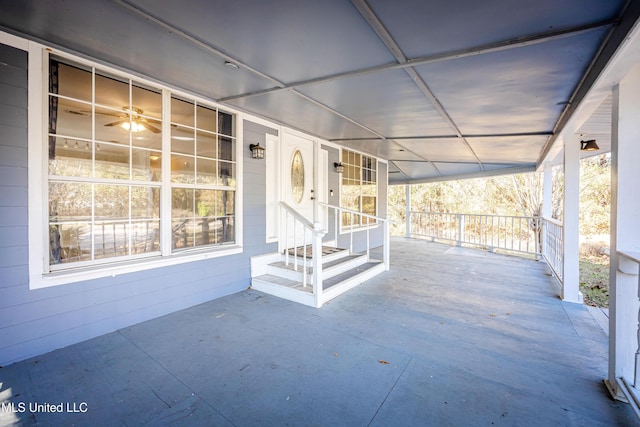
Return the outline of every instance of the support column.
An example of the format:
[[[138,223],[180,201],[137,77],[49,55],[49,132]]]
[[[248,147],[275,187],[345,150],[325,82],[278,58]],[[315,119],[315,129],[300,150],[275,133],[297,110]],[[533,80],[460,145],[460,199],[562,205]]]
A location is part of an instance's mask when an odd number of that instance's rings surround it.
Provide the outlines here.
[[[611,144],[612,166],[611,211],[611,265],[610,269],[609,368],[607,384],[614,398],[625,400],[622,390],[624,386],[622,378],[630,385],[634,383],[636,356],[638,348],[638,325],[640,304],[638,300],[638,264],[620,255],[621,252],[631,253],[640,251],[640,199],[638,195],[638,184],[640,180],[640,127],[637,122],[640,115],[640,65],[613,87],[612,112],[612,135]]]
[[[566,137],[564,143],[564,198],[563,221],[563,278],[562,299],[569,302],[583,303],[583,296],[579,289],[579,210],[580,138],[574,135]]]
[[[405,217],[405,237],[409,238],[411,235],[411,184],[405,184],[405,196],[406,200],[405,204],[406,208]]]

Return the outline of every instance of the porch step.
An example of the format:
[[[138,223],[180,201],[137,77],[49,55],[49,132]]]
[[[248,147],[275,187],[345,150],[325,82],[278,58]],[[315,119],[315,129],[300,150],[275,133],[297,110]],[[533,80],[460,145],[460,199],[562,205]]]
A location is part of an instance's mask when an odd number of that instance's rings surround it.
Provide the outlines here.
[[[305,269],[302,260],[298,260],[297,271],[294,263],[290,258],[288,266],[285,261],[279,261],[268,264],[265,269],[266,273],[296,281],[302,282],[306,270],[308,284],[312,283],[313,268],[309,259]],[[339,258],[333,257],[329,260],[323,263],[322,272],[325,280],[341,274],[357,267],[367,262],[366,254],[349,254],[348,251],[344,251]]]
[[[384,271],[385,267],[382,261],[367,258],[366,253],[359,253],[351,254],[347,249],[329,248],[323,248],[323,289],[321,301],[314,294],[312,280],[313,276],[312,259],[306,258],[306,267],[303,267],[305,251],[295,252],[301,255],[297,260],[297,271],[294,267],[294,259],[290,254],[288,266],[285,260],[285,254],[271,254],[252,258],[252,288],[275,296],[310,306],[317,307]],[[306,286],[303,284],[306,273]],[[307,251],[306,256],[312,255]]]

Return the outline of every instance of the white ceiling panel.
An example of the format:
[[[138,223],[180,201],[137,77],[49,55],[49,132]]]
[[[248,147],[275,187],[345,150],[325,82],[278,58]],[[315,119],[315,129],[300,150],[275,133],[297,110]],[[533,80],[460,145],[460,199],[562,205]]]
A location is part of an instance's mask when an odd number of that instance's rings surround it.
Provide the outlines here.
[[[381,158],[393,160],[412,160],[416,159],[416,155],[394,142],[389,140],[373,139],[366,140],[346,141],[341,141],[341,146],[366,153]]]
[[[441,176],[441,175],[431,163],[420,162],[416,161],[394,161],[395,166],[401,171],[401,173],[410,179],[435,178]]]
[[[392,62],[393,57],[378,40],[372,30],[351,3],[340,0],[282,0],[272,1],[238,0],[222,2],[213,2],[205,0],[160,1],[156,0],[134,0],[133,3],[205,40],[241,61],[282,82],[289,83]],[[359,46],[356,53],[351,46]]]
[[[398,140],[397,142],[411,151],[432,161],[455,162],[462,162],[477,163],[477,160],[470,148],[464,142],[461,138],[435,138],[433,139],[406,139]]]
[[[473,0],[464,0],[453,2],[449,0],[407,1],[369,0],[369,4],[401,47],[405,55],[412,58],[466,49],[472,46],[479,46],[528,35],[542,33],[555,29],[571,27],[615,18],[620,8],[624,6],[625,0],[600,1],[596,0],[564,0],[560,3],[556,0],[485,0],[480,3]]]
[[[282,91],[263,95],[239,99],[228,102],[232,105],[282,123],[290,123],[290,118],[294,116],[297,118],[293,128],[303,130],[315,136],[321,136],[326,139],[331,139],[344,137],[353,138],[365,138],[373,136],[371,132],[321,107],[294,93],[287,91]]]
[[[552,130],[557,119],[570,97],[576,83],[587,67],[601,39],[605,34],[603,30],[593,31],[587,33],[512,50],[508,50],[415,67],[457,124],[463,135],[538,132],[548,132]]]
[[[410,78],[404,70],[388,70],[382,72],[337,80],[300,88],[301,92],[327,105],[378,132],[391,138],[401,136],[450,135],[455,134],[448,124]]]
[[[480,164],[474,163],[455,163],[439,162],[435,162],[434,165],[442,175],[453,175],[457,176],[467,174],[477,173],[481,172]]]
[[[535,163],[538,155],[545,143],[547,138],[544,136],[520,136],[516,137],[498,137],[476,138],[469,138],[468,142],[483,163],[511,164],[515,165],[523,163]]]

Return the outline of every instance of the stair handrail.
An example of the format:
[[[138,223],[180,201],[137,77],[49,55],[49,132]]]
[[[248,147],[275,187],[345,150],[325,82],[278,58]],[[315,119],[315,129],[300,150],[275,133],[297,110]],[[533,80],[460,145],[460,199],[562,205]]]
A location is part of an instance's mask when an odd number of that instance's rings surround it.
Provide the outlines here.
[[[293,228],[293,248],[294,270],[298,271],[298,264],[296,230],[296,223],[300,223],[303,228],[303,256],[302,261],[303,287],[307,287],[307,278],[308,274],[307,261],[307,234],[305,230],[311,231],[312,237],[311,245],[312,281],[313,291],[316,307],[320,307],[323,303],[322,296],[322,238],[326,234],[320,223],[313,223],[284,201],[278,203],[285,213],[280,218],[284,217],[284,240],[285,265],[289,266],[289,250],[288,239],[289,235],[288,224],[288,215],[292,216],[294,221]]]
[[[382,223],[383,227],[383,262],[387,271],[390,267],[390,249],[389,244],[390,240],[389,225],[389,219],[338,206],[329,204],[324,202],[318,202],[319,205],[336,211],[336,215],[334,215],[334,241],[337,245],[338,239],[339,225],[338,218],[341,218],[343,213],[347,213],[350,214],[349,238],[350,240],[350,252],[353,252],[353,233],[359,231],[366,231],[366,235],[367,239],[366,244],[366,250],[367,260],[369,260],[370,252],[370,231],[372,227],[370,224],[365,225],[358,229],[354,227],[353,220],[355,216],[359,216],[376,220],[376,224]]]

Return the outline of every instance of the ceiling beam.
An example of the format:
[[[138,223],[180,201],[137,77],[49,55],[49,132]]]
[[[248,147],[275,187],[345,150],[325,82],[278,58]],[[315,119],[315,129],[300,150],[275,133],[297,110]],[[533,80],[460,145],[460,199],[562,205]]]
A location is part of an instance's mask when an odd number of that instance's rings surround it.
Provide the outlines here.
[[[410,66],[403,69],[418,88],[434,107],[440,115],[454,132],[462,141],[475,158],[482,171],[485,169],[480,159],[469,143],[463,136],[459,128],[442,104],[420,75]],[[370,7],[365,0],[352,0],[352,2],[374,31],[397,60],[399,64],[406,64],[408,61],[402,50],[389,32]]]
[[[540,132],[505,133],[491,134],[475,134],[463,135],[464,138],[491,138],[514,137],[539,136],[550,136],[554,133],[550,131],[542,131]],[[387,139],[396,141],[397,140],[411,140],[434,139],[450,139],[457,138],[457,135],[435,135],[413,136],[401,136],[387,137]],[[329,141],[333,142],[362,141],[372,139],[370,138],[336,138]]]
[[[404,177],[406,182],[411,182],[410,177],[403,172],[394,161],[389,161],[389,163],[391,163],[398,172],[399,173]]]
[[[525,165],[519,166],[498,169],[492,169],[479,172],[474,172],[463,174],[450,175],[443,177],[436,177],[416,179],[414,180],[408,179],[408,182],[390,182],[389,185],[399,185],[408,183],[411,184],[432,183],[437,182],[459,180],[463,179],[480,178],[512,174],[535,172],[536,168],[535,165]]]
[[[267,94],[278,91],[318,84],[351,77],[355,77],[389,70],[400,69],[437,62],[463,58],[491,53],[553,41],[608,27],[614,26],[619,23],[617,19],[595,23],[529,35],[464,49],[417,58],[408,58],[405,63],[394,62],[342,73],[335,74],[302,81],[294,82],[281,86],[224,97],[218,100],[222,102]]]

